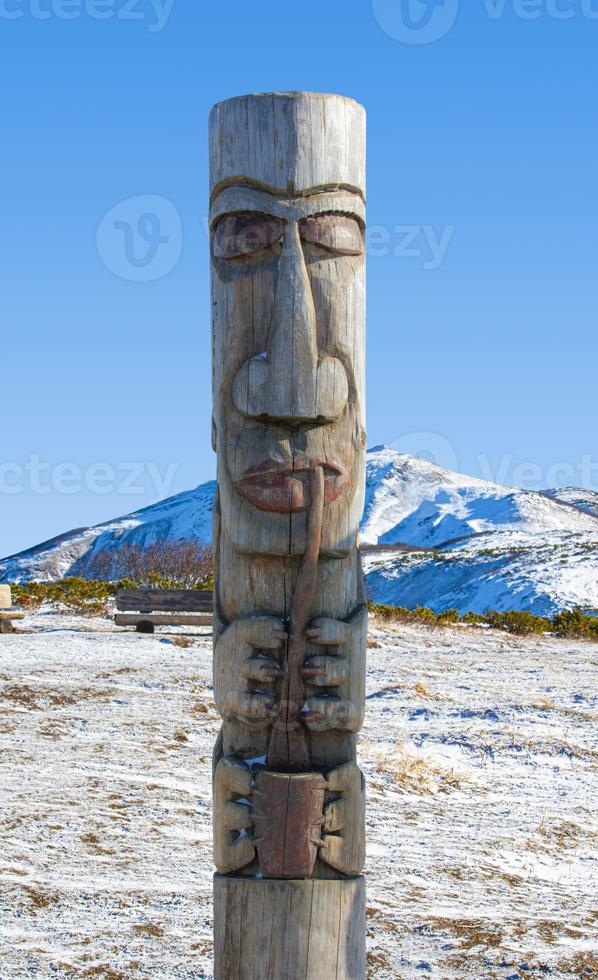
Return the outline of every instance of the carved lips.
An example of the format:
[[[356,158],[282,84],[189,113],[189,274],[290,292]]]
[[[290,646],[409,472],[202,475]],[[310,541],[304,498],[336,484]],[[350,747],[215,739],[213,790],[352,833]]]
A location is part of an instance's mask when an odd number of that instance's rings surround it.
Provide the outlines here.
[[[293,513],[308,509],[310,499],[311,472],[321,466],[324,471],[324,504],[329,503],[337,499],[349,486],[351,481],[350,476],[345,467],[335,461],[313,458],[297,458],[292,461],[283,463],[267,460],[255,467],[248,470],[237,484],[239,492],[254,506],[263,511],[278,513]]]

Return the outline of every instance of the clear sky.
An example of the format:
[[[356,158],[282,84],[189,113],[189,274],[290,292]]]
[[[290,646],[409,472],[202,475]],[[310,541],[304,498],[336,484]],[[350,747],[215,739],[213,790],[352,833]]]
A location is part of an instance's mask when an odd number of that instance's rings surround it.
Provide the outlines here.
[[[216,464],[210,446],[210,346],[209,253],[205,227],[207,187],[207,119],[212,103],[244,92],[299,89],[338,92],[360,100],[368,109],[368,444],[388,443],[478,476],[534,487],[575,483],[598,489],[597,411],[597,164],[598,0],[324,0],[284,3],[276,0],[0,0],[1,331],[0,336],[0,556],[16,551],[68,529],[120,515],[213,477]]]

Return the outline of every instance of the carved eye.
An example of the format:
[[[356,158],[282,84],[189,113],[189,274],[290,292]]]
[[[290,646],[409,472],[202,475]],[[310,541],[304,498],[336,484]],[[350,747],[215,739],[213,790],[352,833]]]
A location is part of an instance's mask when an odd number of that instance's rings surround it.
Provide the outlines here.
[[[246,255],[263,250],[278,241],[282,236],[284,225],[283,221],[271,216],[254,213],[246,213],[224,217],[216,227],[213,240],[213,253],[215,257],[229,259]]]
[[[362,230],[357,220],[349,216],[338,214],[323,214],[305,219],[301,222],[301,235],[304,240],[318,245],[332,252],[342,255],[361,255],[364,249]]]

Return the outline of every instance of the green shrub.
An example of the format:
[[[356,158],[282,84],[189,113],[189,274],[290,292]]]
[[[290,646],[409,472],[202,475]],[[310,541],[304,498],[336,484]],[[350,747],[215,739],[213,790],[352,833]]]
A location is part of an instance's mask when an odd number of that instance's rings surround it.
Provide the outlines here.
[[[450,609],[437,613],[427,607],[418,606],[411,611],[405,607],[386,604],[377,604],[369,600],[368,605],[369,611],[384,622],[398,622],[417,623],[429,626],[448,627],[462,623],[470,625],[484,625],[516,635],[526,636],[550,633],[563,638],[580,638],[598,641],[598,615],[588,615],[580,608],[560,612],[552,619],[534,615],[528,611],[510,611],[502,612],[490,610],[482,614],[468,612],[461,616],[457,609]]]
[[[107,602],[115,593],[115,585],[108,582],[71,577],[52,583],[28,583],[11,587],[15,604],[25,609],[35,609],[45,602],[56,604],[77,615],[100,616],[107,616]]]
[[[565,610],[555,616],[553,621],[554,627],[554,631],[558,636],[576,638],[583,638],[598,639],[598,617],[586,615],[580,607],[576,607],[571,610]]]
[[[517,635],[529,635],[550,632],[552,625],[551,621],[542,617],[535,616],[527,611],[517,611],[505,612],[489,611],[484,615],[484,620],[490,627],[508,632]]]
[[[485,623],[485,618],[480,614],[472,612],[468,612],[462,617],[462,622],[471,625],[477,625]]]
[[[437,615],[429,607],[417,606],[411,613],[410,618],[414,621],[425,625],[436,626],[437,624]]]
[[[446,626],[458,624],[462,621],[460,613],[457,609],[451,608],[438,614],[437,619],[437,624],[440,626]]]

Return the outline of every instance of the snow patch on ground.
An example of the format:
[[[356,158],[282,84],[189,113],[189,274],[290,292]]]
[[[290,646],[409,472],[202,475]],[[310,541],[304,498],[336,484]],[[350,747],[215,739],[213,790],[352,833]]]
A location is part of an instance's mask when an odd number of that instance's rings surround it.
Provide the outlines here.
[[[598,828],[595,815],[598,750],[596,734],[596,645],[548,639],[520,639],[476,629],[429,630],[408,626],[381,629],[371,625],[366,720],[358,751],[368,782],[368,965],[371,978],[463,980],[588,976],[597,974],[595,911]],[[211,637],[188,627],[147,636],[117,630],[106,620],[83,621],[46,610],[26,618],[23,634],[0,637],[0,884],[0,978],[48,977],[159,978],[211,978],[211,751],[220,726],[211,690]],[[182,634],[192,646],[177,646]]]

